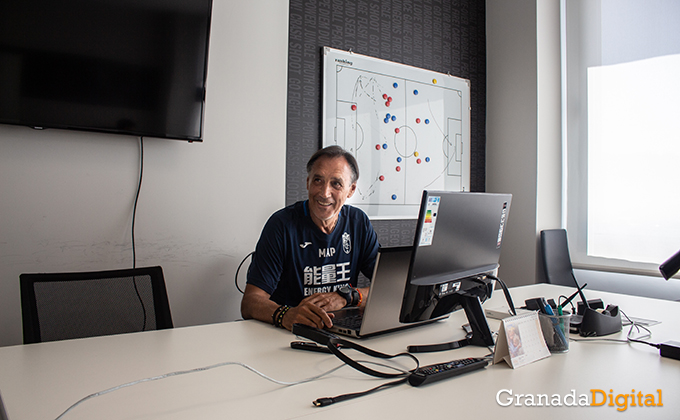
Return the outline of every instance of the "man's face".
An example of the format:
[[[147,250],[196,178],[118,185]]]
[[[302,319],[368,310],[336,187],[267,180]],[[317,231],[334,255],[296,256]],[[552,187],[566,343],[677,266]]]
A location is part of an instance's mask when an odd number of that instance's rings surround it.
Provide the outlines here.
[[[346,200],[352,196],[356,188],[356,183],[351,183],[352,172],[348,163],[343,157],[332,158],[326,157],[321,157],[315,163],[307,179],[307,184],[310,212],[314,223],[327,233],[331,232],[335,224],[339,213]]]

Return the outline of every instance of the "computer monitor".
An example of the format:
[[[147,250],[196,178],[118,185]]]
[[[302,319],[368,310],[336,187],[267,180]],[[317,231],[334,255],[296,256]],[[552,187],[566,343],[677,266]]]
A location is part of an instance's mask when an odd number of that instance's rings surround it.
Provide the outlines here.
[[[503,235],[510,208],[512,195],[507,194],[437,191],[424,190],[416,230],[411,263],[400,314],[400,322],[408,323],[437,318],[459,309],[464,309],[470,325],[471,332],[465,340],[433,346],[412,346],[411,351],[432,351],[456,348],[466,345],[492,346],[494,342],[481,303],[491,296],[494,284],[490,276],[498,269]]]

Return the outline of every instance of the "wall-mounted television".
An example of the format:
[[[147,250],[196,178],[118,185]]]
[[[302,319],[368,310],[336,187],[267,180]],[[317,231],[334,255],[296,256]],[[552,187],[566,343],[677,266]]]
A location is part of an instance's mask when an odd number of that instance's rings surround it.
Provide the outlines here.
[[[33,127],[83,130],[194,141],[202,141],[209,38],[212,7],[212,0],[1,0],[0,5],[0,123]]]

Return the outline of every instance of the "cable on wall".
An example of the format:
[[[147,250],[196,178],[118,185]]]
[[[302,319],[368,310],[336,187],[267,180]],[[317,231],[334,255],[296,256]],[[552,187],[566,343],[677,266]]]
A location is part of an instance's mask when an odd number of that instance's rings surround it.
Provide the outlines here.
[[[131,229],[131,236],[133,260],[132,264],[134,270],[136,267],[136,255],[135,232],[136,212],[141,189],[142,185],[143,175],[144,151],[143,142],[143,136],[139,137],[140,155],[139,178],[134,202]],[[143,313],[143,320],[142,331],[146,331],[147,321],[147,314],[146,307],[140,294],[137,284],[135,275],[132,279],[135,291],[141,306]]]
[[[139,138],[140,152],[140,162],[139,177],[137,189],[133,207],[133,212],[131,230],[132,249],[133,261],[133,268],[136,268],[136,255],[135,232],[136,212],[141,189],[142,185],[143,175],[144,151],[143,136]]]

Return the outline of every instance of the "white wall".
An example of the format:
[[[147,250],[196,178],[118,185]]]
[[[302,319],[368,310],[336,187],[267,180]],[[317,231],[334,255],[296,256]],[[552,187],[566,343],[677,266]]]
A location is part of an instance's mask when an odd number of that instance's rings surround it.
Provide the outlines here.
[[[162,265],[176,327],[238,319],[240,296],[234,286],[234,274],[241,259],[253,249],[265,219],[285,202],[286,99],[288,2],[277,0],[215,0],[213,6],[204,143],[194,143],[144,138],[144,175],[136,222],[137,266]],[[56,130],[36,131],[28,128],[0,125],[0,346],[22,344],[19,275],[24,272],[74,271],[125,268],[132,266],[130,228],[139,167],[139,139],[131,137]]]
[[[504,241],[499,274],[509,285],[534,284],[541,276],[538,237],[540,230],[560,227],[561,171],[559,48],[559,0],[487,0],[487,137],[486,184],[488,192],[508,192],[514,195]]]

